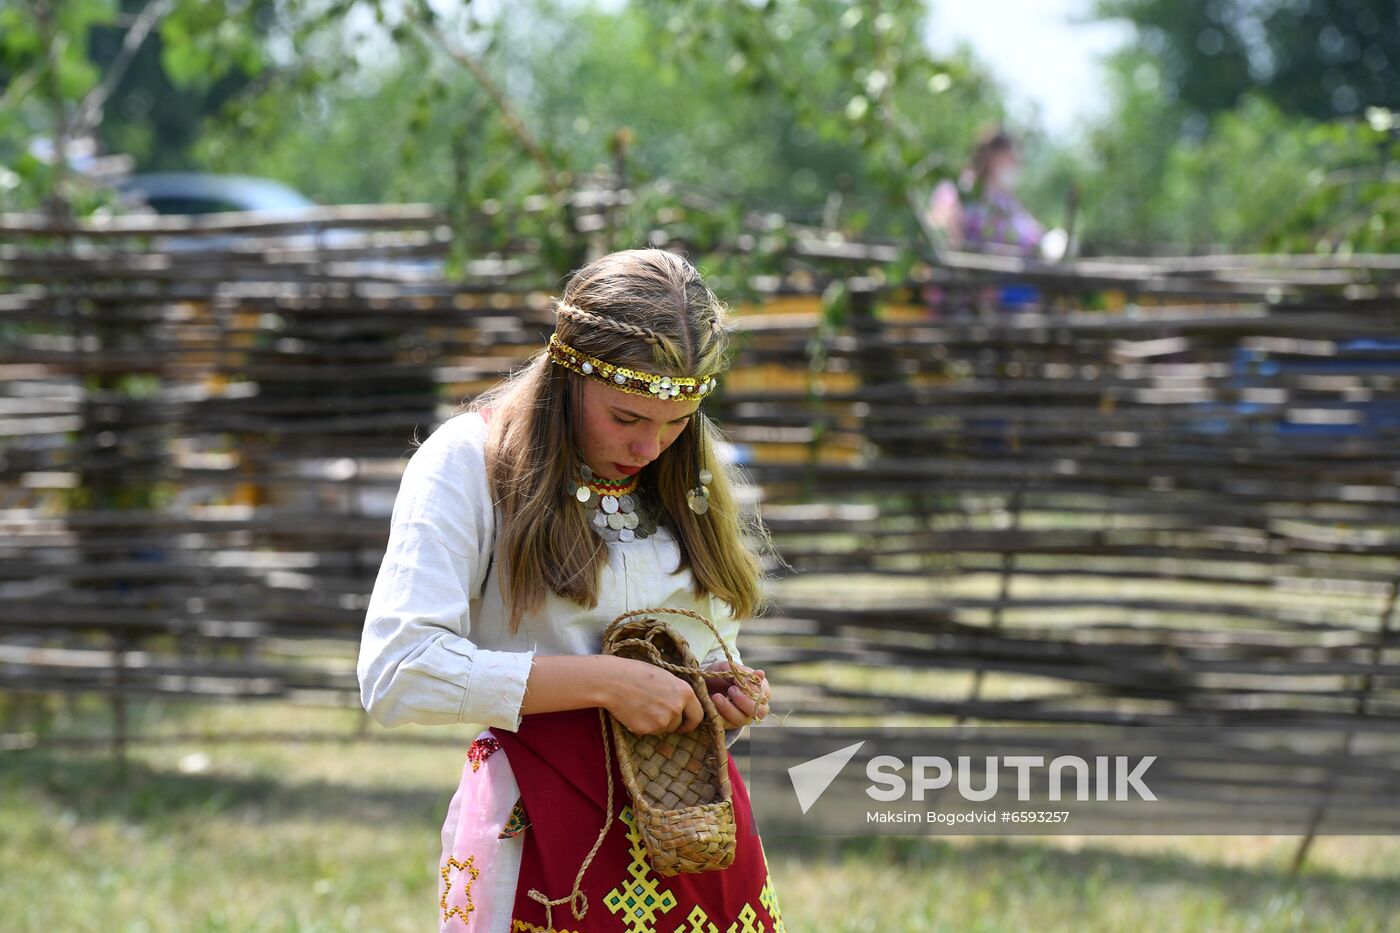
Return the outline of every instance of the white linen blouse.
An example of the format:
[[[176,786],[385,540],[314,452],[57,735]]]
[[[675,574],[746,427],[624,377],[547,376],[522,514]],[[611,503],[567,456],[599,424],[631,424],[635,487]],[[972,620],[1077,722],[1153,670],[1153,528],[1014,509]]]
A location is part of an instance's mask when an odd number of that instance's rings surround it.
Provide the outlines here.
[[[388,546],[369,601],[357,665],[362,704],[371,717],[383,725],[470,723],[516,731],[521,726],[521,707],[534,655],[599,655],[604,629],[619,613],[646,607],[684,607],[707,616],[719,630],[736,662],[742,662],[736,643],[739,626],[726,602],[713,596],[694,597],[691,570],[677,571],[680,550],[671,531],[661,525],[647,538],[606,543],[609,560],[601,575],[599,604],[590,610],[549,591],[542,609],[524,617],[518,633],[511,635],[497,571],[502,562],[494,551],[500,512],[490,494],[484,459],[487,424],[478,412],[453,416],[433,432],[408,461],[393,508]],[[676,614],[659,615],[684,637],[703,667],[725,657],[714,634],[698,620]],[[742,729],[726,730],[731,745]]]

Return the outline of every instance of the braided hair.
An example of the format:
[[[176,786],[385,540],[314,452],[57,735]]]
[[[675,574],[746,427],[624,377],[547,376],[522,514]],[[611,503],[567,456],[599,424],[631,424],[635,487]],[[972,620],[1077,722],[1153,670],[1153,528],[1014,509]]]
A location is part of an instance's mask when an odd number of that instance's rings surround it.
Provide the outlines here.
[[[725,306],[704,282],[699,271],[685,257],[660,249],[618,251],[591,263],[571,277],[562,296],[553,303],[561,338],[579,349],[610,362],[675,376],[723,370],[726,345]]]

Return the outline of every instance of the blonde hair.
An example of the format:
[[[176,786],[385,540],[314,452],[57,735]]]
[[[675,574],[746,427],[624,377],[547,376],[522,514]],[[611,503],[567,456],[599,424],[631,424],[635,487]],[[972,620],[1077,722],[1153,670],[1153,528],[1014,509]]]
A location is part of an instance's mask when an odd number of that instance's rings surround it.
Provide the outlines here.
[[[465,406],[467,412],[492,407],[485,453],[489,486],[502,515],[496,538],[502,563],[499,585],[510,611],[510,632],[517,633],[523,616],[541,609],[548,590],[591,609],[598,605],[600,572],[608,561],[607,544],[592,530],[571,495],[575,426],[582,424],[584,380],[588,378],[556,364],[542,348],[518,371]],[[674,377],[725,371],[728,332],[724,325],[725,308],[687,259],[660,249],[621,250],[597,259],[571,276],[558,303],[556,326],[560,339],[582,352],[621,366]],[[680,550],[680,566],[692,570],[697,598],[710,594],[728,603],[736,620],[754,616],[764,603],[762,561],[753,544],[772,554],[772,541],[758,516],[743,517],[734,491],[745,484],[741,469],[712,458],[722,433],[698,408],[674,442],[643,470],[639,491],[653,515],[673,532]],[[712,473],[708,513],[699,517],[688,508],[686,494],[695,485],[697,462]]]

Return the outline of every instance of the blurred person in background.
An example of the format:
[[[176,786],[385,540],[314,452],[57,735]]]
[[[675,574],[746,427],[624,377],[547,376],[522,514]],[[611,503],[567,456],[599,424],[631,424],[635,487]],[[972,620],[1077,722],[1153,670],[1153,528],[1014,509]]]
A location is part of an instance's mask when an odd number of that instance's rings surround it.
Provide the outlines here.
[[[1064,252],[1065,238],[1062,231],[1049,231],[1022,204],[1015,194],[1021,164],[1015,139],[1005,130],[999,128],[983,132],[957,182],[945,178],[937,184],[930,196],[926,214],[927,223],[951,250],[992,253],[1031,259],[1058,259]],[[1011,281],[994,288],[978,290],[977,305],[1015,312],[1039,303],[1040,296],[1038,288]],[[971,310],[965,301],[952,300],[939,288],[930,285],[924,296],[929,306],[937,312],[967,313]]]
[[[931,195],[928,210],[930,223],[943,234],[952,248],[962,250],[1008,253],[1029,257],[1037,256],[1046,231],[1042,224],[1022,205],[1014,192],[1020,174],[1020,160],[1014,139],[1005,131],[999,129],[984,134],[975,147],[967,167],[956,182],[946,179],[938,184]]]

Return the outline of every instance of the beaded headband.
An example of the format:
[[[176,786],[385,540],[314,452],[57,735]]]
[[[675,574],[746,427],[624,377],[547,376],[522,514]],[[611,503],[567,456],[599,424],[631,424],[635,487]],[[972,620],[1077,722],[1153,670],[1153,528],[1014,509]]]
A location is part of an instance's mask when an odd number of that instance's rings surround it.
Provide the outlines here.
[[[714,391],[718,384],[717,374],[700,378],[657,375],[629,368],[620,367],[584,353],[563,342],[555,331],[550,337],[548,351],[553,361],[561,366],[627,393],[650,397],[685,399],[702,399]]]

